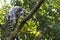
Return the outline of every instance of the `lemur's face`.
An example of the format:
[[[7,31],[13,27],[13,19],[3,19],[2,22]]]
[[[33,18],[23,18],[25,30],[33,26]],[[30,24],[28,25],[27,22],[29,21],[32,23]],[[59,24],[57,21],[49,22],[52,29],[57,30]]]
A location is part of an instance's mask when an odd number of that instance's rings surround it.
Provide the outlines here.
[[[18,12],[18,15],[22,16],[23,15],[24,17],[25,13],[26,13],[26,10],[22,8],[20,6],[16,6],[14,8],[15,9],[15,13],[17,11]],[[18,10],[17,10],[18,9]],[[19,12],[18,11],[19,11]]]
[[[24,15],[24,17],[26,12],[25,9],[24,9],[20,11],[20,15]]]
[[[20,13],[20,15],[25,15],[26,10],[25,12],[24,8]]]

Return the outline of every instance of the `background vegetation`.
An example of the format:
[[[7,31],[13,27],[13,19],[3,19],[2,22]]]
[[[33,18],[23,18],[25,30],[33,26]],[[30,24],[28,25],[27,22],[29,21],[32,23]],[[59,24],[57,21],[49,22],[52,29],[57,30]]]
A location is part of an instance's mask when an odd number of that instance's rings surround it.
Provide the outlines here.
[[[20,34],[19,34],[21,39],[24,40],[24,39],[27,40],[41,40],[39,39],[46,40],[60,40],[60,1],[58,0],[46,0],[45,2],[39,9],[36,13],[37,14],[33,14],[35,15],[29,20],[27,22],[24,26],[20,32]],[[8,14],[8,10],[9,11],[11,7],[16,6],[20,6],[25,9],[26,9],[26,14],[30,13],[29,12],[34,6],[38,1],[39,0],[10,0],[10,4],[9,1],[5,0],[2,1],[0,1],[0,24],[5,24],[5,17],[7,12]],[[4,36],[2,35],[3,33],[3,31],[0,27],[0,36]]]

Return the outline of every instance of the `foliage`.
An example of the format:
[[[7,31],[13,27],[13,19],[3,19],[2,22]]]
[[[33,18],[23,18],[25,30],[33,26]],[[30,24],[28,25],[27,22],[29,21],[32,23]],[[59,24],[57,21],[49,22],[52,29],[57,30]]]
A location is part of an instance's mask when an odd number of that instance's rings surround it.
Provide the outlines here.
[[[59,5],[60,5],[60,1],[59,0],[46,0],[45,3],[39,9],[36,13],[29,21],[27,21],[27,23],[24,25],[23,29],[21,30],[21,32],[20,32],[20,38],[24,40],[25,39],[25,40],[34,40],[35,39],[35,40],[39,40],[40,39],[46,40],[46,39],[49,40],[50,39],[50,40],[59,40],[60,39],[60,6]],[[38,2],[38,0],[11,0],[11,4],[7,5],[8,7],[7,7],[10,10],[10,9],[12,6],[20,6],[26,9],[26,13],[28,14],[29,12],[34,6]],[[5,8],[6,6],[5,6],[6,4],[4,4],[4,6],[2,6],[2,8],[0,9],[0,23],[3,24],[5,23],[5,14],[6,14],[6,8]],[[40,38],[41,36],[42,38]],[[0,31],[1,32],[1,31]],[[0,33],[1,34],[1,33]],[[42,36],[41,35],[42,35]]]

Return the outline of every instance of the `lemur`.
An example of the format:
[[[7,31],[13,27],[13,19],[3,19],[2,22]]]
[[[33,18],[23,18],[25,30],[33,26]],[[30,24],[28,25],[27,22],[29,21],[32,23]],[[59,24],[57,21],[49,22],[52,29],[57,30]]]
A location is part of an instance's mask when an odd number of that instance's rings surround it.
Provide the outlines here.
[[[6,17],[8,24],[8,26],[12,31],[13,29],[12,23],[14,25],[16,25],[18,18],[22,17],[20,16],[25,16],[26,10],[25,12],[25,8],[24,10],[23,8],[19,6],[14,6],[16,7],[13,7],[9,13],[9,14],[6,15]]]

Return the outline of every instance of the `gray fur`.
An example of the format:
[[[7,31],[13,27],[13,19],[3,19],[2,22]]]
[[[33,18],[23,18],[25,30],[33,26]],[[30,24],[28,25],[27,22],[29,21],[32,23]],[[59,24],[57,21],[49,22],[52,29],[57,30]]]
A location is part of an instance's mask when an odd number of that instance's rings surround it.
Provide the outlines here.
[[[16,20],[21,16],[25,15],[25,11],[26,13],[25,9],[24,9],[19,6],[14,6],[16,7],[13,7],[9,13],[6,17],[6,18],[8,22],[8,26],[11,30],[12,28],[13,30],[12,23],[15,24],[16,24]]]

